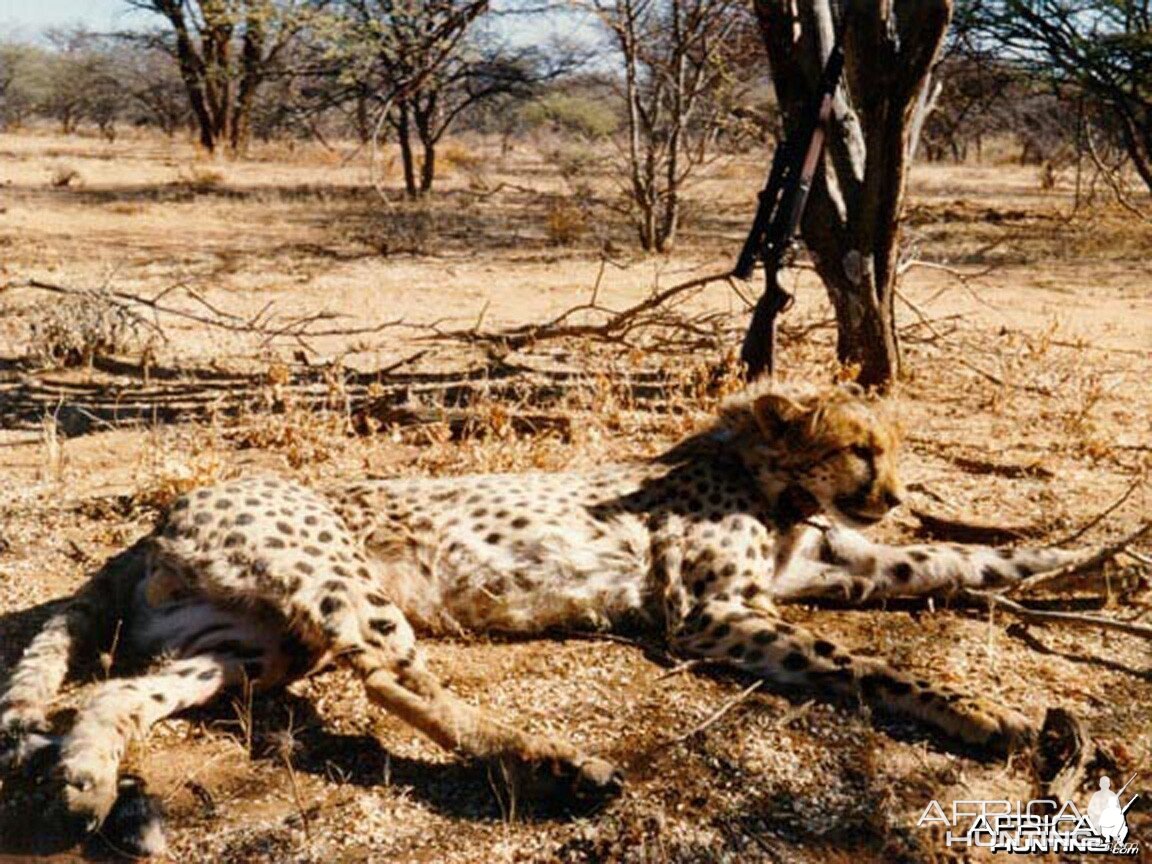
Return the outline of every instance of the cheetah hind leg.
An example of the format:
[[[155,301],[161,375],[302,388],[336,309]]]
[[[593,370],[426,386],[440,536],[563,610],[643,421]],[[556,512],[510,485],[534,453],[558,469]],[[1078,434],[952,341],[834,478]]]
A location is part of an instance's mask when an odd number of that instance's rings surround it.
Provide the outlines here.
[[[442,685],[427,668],[411,626],[397,605],[353,582],[331,582],[307,584],[287,600],[292,620],[307,622],[313,633],[321,633],[326,650],[356,670],[373,702],[421,731],[440,746],[463,756],[493,762],[521,800],[531,803],[550,803],[582,809],[593,806],[620,792],[623,778],[611,763],[585,754],[562,740],[528,734],[461,700]]]
[[[22,830],[46,848],[32,851],[51,851],[55,847],[64,848],[95,832],[113,851],[138,857],[159,854],[165,849],[161,811],[155,800],[146,794],[142,780],[120,774],[120,763],[130,740],[142,738],[156,722],[179,711],[211,701],[224,687],[239,685],[247,676],[242,661],[224,654],[211,654],[170,661],[144,676],[100,682],[88,695],[67,735],[36,755],[28,771],[30,781],[24,808],[29,814]],[[37,825],[37,830],[27,831],[28,825]]]
[[[122,608],[122,596],[143,573],[141,544],[137,544],[108,561],[76,595],[46,621],[13,669],[0,696],[0,772],[6,772],[32,762],[37,751],[51,744],[48,716],[50,707],[76,661],[100,653],[115,640],[117,609]]]
[[[606,760],[586,755],[564,741],[531,735],[498,721],[454,696],[417,662],[402,670],[367,664],[358,659],[355,664],[362,672],[368,695],[374,702],[417,728],[445,749],[493,763],[514,792],[529,802],[574,805],[578,807],[592,806],[618,793],[622,787],[622,775]]]
[[[901,673],[880,659],[855,655],[807,631],[737,602],[710,601],[693,608],[676,637],[677,647],[689,654],[720,660],[765,679],[787,685],[858,697],[875,709],[917,719],[950,736],[991,755],[1001,756],[1031,741],[1036,733],[1026,718],[991,701],[965,695]]]

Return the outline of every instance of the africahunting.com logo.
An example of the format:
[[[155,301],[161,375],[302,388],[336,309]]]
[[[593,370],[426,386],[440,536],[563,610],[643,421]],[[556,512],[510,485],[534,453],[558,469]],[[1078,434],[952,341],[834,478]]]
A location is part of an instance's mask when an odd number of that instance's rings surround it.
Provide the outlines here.
[[[1133,775],[1118,792],[1112,792],[1110,777],[1099,777],[1099,788],[1089,800],[1086,810],[1082,811],[1071,801],[1062,804],[1054,799],[1038,799],[1025,802],[1002,800],[959,800],[952,803],[950,811],[946,811],[936,799],[930,802],[917,822],[918,829],[940,824],[946,828],[945,841],[947,846],[981,847],[996,852],[1030,854],[1054,852],[1135,856],[1139,850],[1138,842],[1128,842],[1127,811],[1140,795],[1134,794],[1123,805],[1120,800],[1137,775]]]

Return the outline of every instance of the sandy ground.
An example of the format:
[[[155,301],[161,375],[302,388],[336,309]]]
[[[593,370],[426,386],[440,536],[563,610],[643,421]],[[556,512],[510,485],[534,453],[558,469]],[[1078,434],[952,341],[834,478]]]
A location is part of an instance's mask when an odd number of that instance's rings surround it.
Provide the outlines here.
[[[431,427],[350,436],[346,415],[267,397],[280,379],[339,360],[345,369],[378,370],[425,352],[396,371],[413,377],[479,368],[486,359],[476,347],[427,340],[430,326],[495,328],[542,321],[590,298],[617,309],[668,285],[729,267],[763,168],[753,158],[728,164],[699,184],[679,252],[661,260],[634,254],[627,226],[599,211],[572,246],[550,242],[548,211],[567,189],[539,150],[460,141],[440,195],[424,206],[384,201],[368,184],[362,161],[305,149],[270,148],[248,163],[206,163],[181,144],[139,137],[115,143],[32,134],[0,136],[0,265],[4,278],[155,295],[194,315],[213,309],[272,322],[329,312],[333,329],[384,330],[292,341],[158,317],[164,336],[139,321],[111,363],[63,370],[44,360],[55,334],[84,317],[59,296],[18,286],[0,291],[0,669],[11,665],[53,601],[73,591],[100,560],[147,530],[157,505],[179,488],[260,468],[303,478],[576,466],[655,453],[706,417],[711,395],[655,413],[604,384],[661,369],[706,369],[721,352],[665,355],[592,342],[544,344],[504,359],[583,372],[569,404],[576,419],[565,433],[450,435]],[[699,735],[671,744],[747,686],[738,676],[675,674],[636,646],[582,639],[511,643],[481,639],[430,643],[431,663],[459,693],[532,729],[563,734],[620,762],[630,776],[626,796],[595,815],[566,819],[507,804],[481,768],[457,765],[406,726],[372,708],[349,676],[332,672],[250,706],[223,704],[164,722],[131,755],[132,766],[167,803],[172,861],[701,861],[966,861],[915,821],[929,800],[1028,797],[1032,779],[1026,758],[992,763],[852,706],[766,689],[746,699]],[[918,507],[1033,530],[1037,542],[1065,537],[1119,499],[1149,465],[1152,350],[1151,229],[1120,209],[1096,204],[1072,213],[1071,176],[1044,193],[1034,168],[927,166],[915,171],[906,236],[926,263],[906,271],[898,313],[908,374],[892,398],[906,431],[905,474]],[[1090,725],[1118,774],[1152,777],[1152,658],[1144,639],[1077,628],[1031,626],[946,604],[894,609],[788,609],[786,614],[862,652],[883,654],[915,673],[982,692],[1039,720],[1050,706],[1066,707]],[[65,422],[76,392],[138,393],[143,366],[154,380],[255,391],[243,416],[191,414],[152,422]],[[823,379],[833,370],[828,306],[810,273],[800,272],[783,344],[787,377]],[[1137,567],[1085,583],[1079,601],[1116,617],[1147,619],[1152,594]],[[1134,529],[1149,513],[1149,491],[1139,487],[1080,541],[1099,545]],[[745,319],[742,301],[721,282],[686,299],[684,315],[717,314],[734,338]],[[1152,793],[1131,809],[1128,822],[1152,861]],[[900,511],[879,532],[894,539],[912,537],[917,521]],[[64,169],[78,172],[68,186],[52,185]],[[608,196],[608,176],[589,181]]]

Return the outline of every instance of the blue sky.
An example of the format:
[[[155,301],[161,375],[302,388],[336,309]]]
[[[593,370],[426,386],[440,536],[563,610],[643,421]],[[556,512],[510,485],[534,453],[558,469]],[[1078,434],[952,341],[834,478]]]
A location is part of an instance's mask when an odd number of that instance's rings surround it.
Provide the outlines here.
[[[99,32],[107,32],[157,23],[154,16],[134,9],[124,0],[0,0],[0,39],[32,40],[37,38],[46,27],[81,24]],[[559,32],[583,42],[594,39],[591,25],[578,17],[555,15],[544,21],[537,19],[530,24],[522,20],[506,19],[499,25],[517,43],[541,41]]]
[[[141,14],[132,10],[124,0],[0,0],[0,36],[34,37],[46,26],[76,24],[81,23],[95,30],[105,31],[124,28],[141,19]]]

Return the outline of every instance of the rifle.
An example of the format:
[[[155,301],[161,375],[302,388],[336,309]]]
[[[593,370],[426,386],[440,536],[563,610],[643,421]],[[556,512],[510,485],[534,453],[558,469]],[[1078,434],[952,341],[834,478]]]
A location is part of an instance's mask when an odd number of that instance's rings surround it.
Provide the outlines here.
[[[1117,793],[1117,801],[1128,787],[1139,774],[1134,773],[1132,777],[1125,783]],[[1123,814],[1127,812],[1127,811],[1139,796],[1139,792],[1133,796],[1133,798],[1122,809]]]
[[[766,287],[758,301],[742,346],[741,359],[746,365],[746,375],[749,380],[757,379],[765,370],[773,375],[777,316],[792,305],[794,298],[780,285],[779,276],[793,248],[794,239],[824,146],[826,126],[844,67],[843,37],[846,19],[845,15],[821,76],[819,89],[803,113],[800,125],[777,147],[765,188],[759,194],[758,209],[732,275],[745,281],[751,278],[757,259],[764,263]]]

